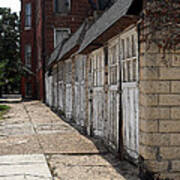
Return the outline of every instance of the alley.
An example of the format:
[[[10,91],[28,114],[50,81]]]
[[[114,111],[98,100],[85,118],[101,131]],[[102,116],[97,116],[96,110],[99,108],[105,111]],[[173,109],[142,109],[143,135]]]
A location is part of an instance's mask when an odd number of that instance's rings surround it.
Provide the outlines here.
[[[41,179],[46,180],[72,180],[70,179],[78,180],[82,180],[86,179],[90,180],[117,179],[138,180],[137,176],[138,172],[136,168],[130,164],[124,161],[120,161],[111,154],[107,150],[98,140],[88,138],[79,133],[76,129],[62,120],[45,105],[38,101],[32,101],[28,102],[25,102],[10,104],[11,110],[4,116],[4,120],[0,121],[0,180],[37,180]]]

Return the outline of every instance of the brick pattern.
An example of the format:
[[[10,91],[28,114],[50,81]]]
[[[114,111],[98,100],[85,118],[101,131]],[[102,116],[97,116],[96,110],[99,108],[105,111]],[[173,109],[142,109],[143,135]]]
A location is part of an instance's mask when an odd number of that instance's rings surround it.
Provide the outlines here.
[[[32,70],[37,76],[33,78],[32,76],[30,80],[26,79],[28,78],[23,77],[22,82],[21,90],[24,97],[25,95],[25,86],[26,82],[32,83],[33,88],[33,92],[32,96],[37,98],[43,100],[44,96],[43,85],[44,87],[43,76],[43,67],[44,55],[47,59],[54,49],[54,28],[69,28],[73,34],[77,30],[84,20],[88,15],[90,8],[88,1],[84,0],[71,0],[71,11],[67,14],[61,14],[55,13],[54,8],[54,0],[21,0],[22,4],[21,11],[21,58],[24,63],[24,48],[27,43],[32,45],[33,49],[32,50]],[[32,27],[29,31],[24,29],[25,24],[24,23],[25,13],[24,8],[27,2],[32,2]],[[43,3],[45,3],[45,8],[43,11]],[[44,29],[44,35],[42,34]],[[42,18],[45,16],[45,19]],[[45,46],[43,49],[43,45]]]
[[[140,36],[141,40],[140,47],[140,112],[140,153],[144,158],[146,167],[151,171],[155,172],[159,177],[163,179],[167,178],[175,180],[179,180],[180,176],[180,109],[180,53],[176,51],[165,55],[165,59],[162,59],[163,54],[162,54],[160,49],[153,45],[148,49],[146,48],[146,44],[143,40],[143,36]]]
[[[32,54],[31,69],[34,73],[35,69],[35,62],[33,61],[35,57],[35,47],[33,46],[35,37],[34,36],[34,30],[35,29],[31,28],[27,30],[26,28],[25,30],[25,4],[31,2],[31,5],[33,9],[34,7],[34,0],[23,0],[25,1],[21,1],[21,26],[20,24],[21,30],[21,41],[20,39],[21,47],[21,57],[23,65],[25,62],[25,46],[26,44],[30,44],[32,48]],[[27,96],[26,95],[26,83],[32,84],[32,94],[35,98],[36,94],[35,83],[35,79],[36,78],[32,77],[27,78],[23,77],[21,83],[21,92],[23,97]],[[34,12],[32,12],[32,27],[35,22],[34,21]]]

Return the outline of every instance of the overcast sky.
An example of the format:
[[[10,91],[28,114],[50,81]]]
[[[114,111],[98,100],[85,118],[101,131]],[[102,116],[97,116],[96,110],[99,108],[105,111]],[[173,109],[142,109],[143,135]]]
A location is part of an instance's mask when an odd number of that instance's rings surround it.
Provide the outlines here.
[[[19,13],[20,9],[20,0],[0,0],[0,7],[6,7],[11,8],[12,12],[16,12]]]

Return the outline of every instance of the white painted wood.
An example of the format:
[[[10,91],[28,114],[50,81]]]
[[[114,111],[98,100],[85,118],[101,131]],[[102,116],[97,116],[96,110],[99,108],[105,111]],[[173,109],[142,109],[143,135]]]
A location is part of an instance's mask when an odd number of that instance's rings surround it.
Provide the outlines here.
[[[137,44],[138,42],[136,28],[133,28],[120,36],[120,47],[124,46],[125,48],[124,53],[125,51],[125,55],[121,56],[122,57],[121,62],[121,68],[122,94],[123,126],[123,137],[124,147],[126,151],[130,156],[134,158],[138,158],[139,149],[139,130],[138,123],[139,125],[138,102],[138,53]],[[126,43],[123,46],[122,42]]]
[[[120,77],[119,70],[120,66],[119,61],[119,55],[120,57],[119,50],[119,37],[116,38],[109,42],[108,47],[108,120],[107,125],[108,129],[107,131],[106,138],[109,144],[114,150],[118,151],[119,147],[119,97],[120,99],[119,90]]]
[[[64,96],[65,98],[64,89],[64,84],[63,77],[65,72],[64,69],[63,63],[62,61],[59,65],[59,67],[58,72],[59,70],[58,79],[58,110],[63,111],[64,111],[65,107],[64,109],[64,103],[65,99]]]
[[[65,110],[66,118],[70,120],[72,119],[72,113],[73,109],[72,104],[72,63],[71,59],[67,60],[66,59],[65,66],[65,84],[66,82],[65,87],[66,85],[65,89],[66,87],[65,102]]]
[[[92,65],[90,70],[92,83],[91,82],[92,88],[92,94],[90,96],[92,97],[90,97],[92,101],[89,104],[89,117],[91,117],[90,122],[90,126],[92,129],[93,134],[96,136],[104,137],[104,133],[105,109],[105,101],[104,82],[105,84],[104,77],[104,52],[103,48],[102,48],[93,52],[90,56],[91,62],[90,62]]]
[[[85,109],[86,105],[85,88],[85,70],[86,56],[80,55],[78,55],[75,60],[75,97],[74,114],[75,120],[78,125],[83,126],[85,125]]]

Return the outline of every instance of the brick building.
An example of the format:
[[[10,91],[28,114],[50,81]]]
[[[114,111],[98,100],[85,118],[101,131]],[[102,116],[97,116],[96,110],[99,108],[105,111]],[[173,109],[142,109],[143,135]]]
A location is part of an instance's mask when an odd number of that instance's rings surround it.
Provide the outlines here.
[[[22,86],[21,90],[23,97],[27,97],[36,98],[43,100],[44,96],[44,83],[43,72],[45,68],[46,63],[46,59],[52,52],[56,48],[57,44],[68,38],[72,34],[73,34],[88,15],[91,9],[88,1],[84,0],[74,1],[76,0],[21,0],[21,57],[22,61],[25,65],[28,72],[28,75],[22,78]]]
[[[29,82],[31,83],[32,95],[41,99],[45,96],[46,102],[49,106],[68,121],[76,124],[85,132],[89,135],[101,138],[110,150],[122,157],[127,158],[139,165],[142,179],[163,179],[180,180],[180,144],[179,137],[180,131],[179,126],[180,98],[179,94],[180,86],[180,80],[179,76],[180,70],[179,50],[169,51],[162,62],[164,52],[154,43],[148,48],[148,41],[144,38],[148,30],[142,26],[142,16],[140,16],[144,9],[146,0],[134,0],[98,1],[97,7],[95,1],[66,1],[65,6],[57,2],[64,2],[63,0],[51,1],[31,1],[31,6],[36,8],[30,14],[28,1],[23,0],[21,16],[22,22],[22,34],[21,38],[22,46],[22,59],[31,70],[33,74],[31,78],[23,78],[22,92],[28,96]],[[31,27],[25,27],[25,23],[33,25]],[[25,45],[31,43],[32,49]],[[94,10],[94,12],[89,12],[89,10]],[[28,17],[32,18],[31,22]]]
[[[180,98],[179,90],[180,84],[180,68],[179,50],[168,51],[164,55],[161,48],[154,43],[148,48],[148,41],[144,38],[149,29],[143,27],[143,21],[140,15],[144,9],[145,1],[135,0],[117,0],[113,5],[104,12],[93,14],[96,16],[85,21],[80,27],[66,42],[55,49],[48,60],[47,68],[45,73],[46,85],[46,103],[53,109],[69,121],[75,123],[85,131],[89,135],[101,138],[108,147],[122,157],[128,158],[139,165],[142,179],[158,179],[180,180],[180,140],[179,142],[180,130],[179,126]],[[160,39],[162,31],[155,37]],[[161,58],[166,54],[165,59]]]

